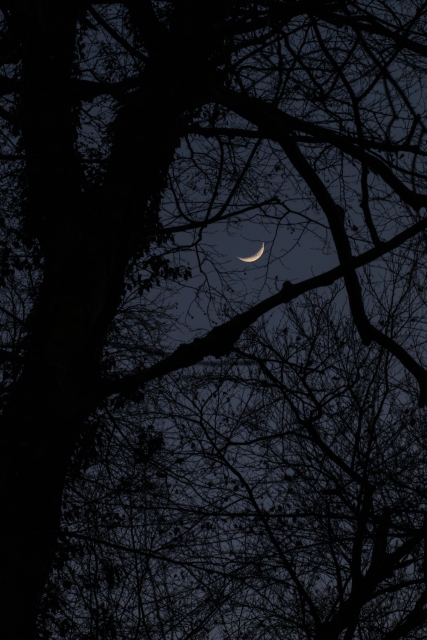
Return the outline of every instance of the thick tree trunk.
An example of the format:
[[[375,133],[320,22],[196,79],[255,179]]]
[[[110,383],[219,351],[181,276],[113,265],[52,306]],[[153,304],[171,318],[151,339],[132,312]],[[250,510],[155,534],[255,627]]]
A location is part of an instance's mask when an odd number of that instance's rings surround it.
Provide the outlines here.
[[[35,614],[42,588],[46,580],[54,551],[60,518],[61,498],[67,469],[77,436],[83,427],[85,419],[97,407],[95,398],[99,364],[105,331],[115,314],[120,297],[127,260],[126,247],[114,246],[90,236],[83,237],[83,242],[92,244],[94,251],[89,255],[77,245],[71,248],[64,242],[62,249],[70,254],[67,260],[46,272],[39,298],[31,318],[31,337],[21,378],[12,390],[8,406],[2,418],[0,465],[0,511],[3,525],[0,529],[0,622],[3,633],[13,633],[24,639],[33,639]]]
[[[137,249],[148,249],[153,238],[159,235],[158,210],[169,167],[180,140],[182,114],[190,112],[198,100],[197,93],[212,63],[205,65],[218,40],[215,20],[207,19],[206,6],[190,0],[186,11],[179,13],[171,32],[163,31],[165,53],[155,54],[145,68],[139,89],[128,97],[113,126],[111,152],[103,187],[88,188],[74,148],[78,118],[72,84],[78,3],[68,0],[34,0],[14,9],[14,30],[21,40],[23,54],[20,105],[23,142],[27,159],[25,196],[23,212],[25,234],[39,243],[44,260],[44,279],[30,319],[29,344],[21,377],[13,388],[1,422],[0,483],[0,511],[3,525],[0,529],[0,638],[12,637],[28,640],[34,638],[36,611],[55,550],[61,510],[61,499],[68,466],[75,444],[87,417],[96,407],[96,389],[99,382],[99,366],[105,334],[115,314],[121,296],[127,263]],[[153,16],[139,15],[138,3],[129,3],[143,33]],[[212,15],[217,14],[217,2],[211,4]],[[156,39],[157,53],[162,50]]]
[[[27,233],[39,240],[45,260],[44,280],[31,317],[30,337],[25,366],[19,381],[13,388],[1,424],[0,485],[0,636],[30,640],[34,637],[36,612],[55,549],[60,520],[62,491],[75,441],[87,417],[95,408],[93,396],[105,332],[115,314],[121,294],[126,267],[136,234],[153,232],[157,220],[154,200],[161,194],[167,170],[179,140],[177,125],[179,120],[159,83],[158,74],[148,72],[146,85],[117,120],[107,186],[89,197],[81,190],[81,178],[73,149],[73,130],[70,85],[75,19],[72,3],[44,2],[20,19],[24,45],[22,105],[23,136],[27,157],[28,198],[25,213]]]

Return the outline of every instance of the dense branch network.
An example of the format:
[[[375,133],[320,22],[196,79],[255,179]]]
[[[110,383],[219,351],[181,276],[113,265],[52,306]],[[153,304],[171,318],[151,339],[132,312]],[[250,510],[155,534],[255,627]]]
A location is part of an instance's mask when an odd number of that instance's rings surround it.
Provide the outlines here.
[[[320,0],[246,2],[127,0],[123,3],[1,2],[0,74],[0,186],[2,193],[0,237],[1,407],[0,511],[9,524],[0,531],[0,637],[33,640],[36,633],[97,637],[203,638],[212,633],[229,638],[420,638],[427,618],[426,562],[425,412],[427,389],[425,318],[426,221],[426,2]],[[222,255],[243,236],[255,240],[262,231],[268,248],[261,262],[241,271]]]

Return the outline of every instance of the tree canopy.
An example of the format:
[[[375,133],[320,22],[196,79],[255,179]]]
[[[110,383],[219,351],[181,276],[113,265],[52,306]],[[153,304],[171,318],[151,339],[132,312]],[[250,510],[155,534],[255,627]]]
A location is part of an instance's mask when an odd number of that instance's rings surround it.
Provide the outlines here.
[[[233,0],[131,0],[99,3],[44,0],[1,1],[0,164],[1,459],[0,464],[0,639],[23,640],[38,638],[260,639],[329,640],[424,638],[427,619],[426,344],[427,195],[426,136],[427,3],[420,0],[264,0],[258,3]],[[237,263],[241,248],[256,240],[265,242],[265,255],[252,265]]]

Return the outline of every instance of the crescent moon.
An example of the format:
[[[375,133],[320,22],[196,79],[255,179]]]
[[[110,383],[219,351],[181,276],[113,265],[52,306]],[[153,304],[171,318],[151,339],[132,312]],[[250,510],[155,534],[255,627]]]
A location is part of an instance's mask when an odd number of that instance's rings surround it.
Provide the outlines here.
[[[237,256],[239,260],[243,261],[244,262],[253,262],[260,258],[262,255],[264,251],[264,243],[263,241],[261,248],[254,255],[244,258]]]

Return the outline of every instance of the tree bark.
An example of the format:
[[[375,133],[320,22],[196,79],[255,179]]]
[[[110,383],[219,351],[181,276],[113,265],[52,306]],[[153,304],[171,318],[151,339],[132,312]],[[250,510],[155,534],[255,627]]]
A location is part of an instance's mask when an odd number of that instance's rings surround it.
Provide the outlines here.
[[[0,531],[0,638],[12,637],[29,640],[34,637],[37,608],[55,551],[60,522],[62,493],[70,460],[78,436],[102,396],[98,392],[100,381],[99,366],[105,335],[120,303],[127,264],[136,251],[146,250],[162,229],[157,214],[169,169],[182,134],[183,118],[200,99],[199,87],[210,67],[204,67],[216,45],[217,34],[204,13],[189,1],[191,20],[183,13],[178,16],[169,41],[147,63],[138,89],[128,96],[112,127],[112,145],[104,183],[96,188],[87,184],[75,150],[75,140],[78,122],[78,105],[73,91],[76,73],[74,64],[77,11],[76,2],[35,1],[11,13],[16,37],[20,38],[23,50],[21,108],[22,138],[27,160],[23,213],[23,232],[27,242],[39,245],[43,259],[43,279],[29,323],[29,337],[24,366],[18,381],[13,387],[1,422],[0,483],[0,509],[3,525]]]
[[[22,119],[23,139],[27,157],[27,199],[24,214],[24,232],[40,245],[44,258],[44,277],[30,321],[28,346],[20,379],[11,390],[9,401],[2,418],[0,465],[0,511],[3,523],[0,532],[0,637],[14,637],[29,640],[34,637],[36,612],[55,550],[60,520],[63,486],[76,439],[88,415],[96,408],[93,393],[98,380],[98,370],[105,333],[116,311],[121,296],[126,266],[133,249],[133,236],[142,232],[151,235],[157,224],[157,205],[179,138],[177,131],[179,115],[174,104],[167,100],[155,70],[148,70],[144,85],[117,117],[106,186],[88,194],[82,190],[82,176],[75,154],[71,80],[76,18],[72,3],[34,4],[26,15],[17,17],[24,48],[22,94]]]

